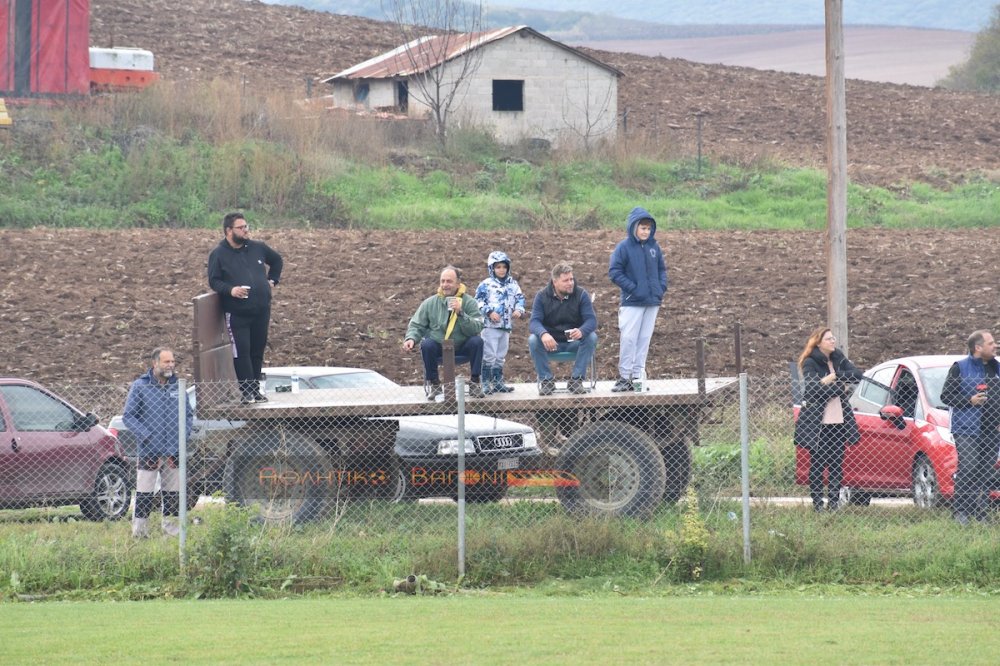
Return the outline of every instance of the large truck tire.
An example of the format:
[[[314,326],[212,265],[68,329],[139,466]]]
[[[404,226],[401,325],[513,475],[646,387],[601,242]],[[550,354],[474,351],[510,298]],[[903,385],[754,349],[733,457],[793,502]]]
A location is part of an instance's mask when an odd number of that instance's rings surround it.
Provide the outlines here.
[[[309,437],[295,430],[279,426],[253,428],[242,439],[227,461],[224,476],[224,487],[227,500],[244,506],[256,508],[260,519],[267,523],[287,523],[298,524],[322,519],[329,513],[339,495],[337,486],[338,474],[325,451]]]
[[[558,469],[572,475],[573,484],[557,486],[557,496],[568,513],[579,516],[629,517],[643,519],[649,518],[663,498],[666,480],[666,473],[663,458],[653,438],[630,424],[612,421],[603,421],[586,426],[576,433],[562,450],[557,460]]]

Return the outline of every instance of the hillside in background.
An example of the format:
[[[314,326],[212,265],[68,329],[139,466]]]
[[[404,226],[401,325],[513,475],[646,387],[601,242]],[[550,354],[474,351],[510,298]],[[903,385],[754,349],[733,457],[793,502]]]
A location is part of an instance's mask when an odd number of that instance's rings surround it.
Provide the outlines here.
[[[669,2],[650,2],[642,0],[531,0],[530,5],[535,9],[604,13],[634,20],[670,24],[763,24],[822,25],[824,21],[824,2],[820,0],[673,0]],[[877,0],[844,0],[844,24],[898,26],[977,31],[986,25],[995,0]]]
[[[643,0],[532,0],[519,7],[520,0],[507,0],[502,3],[489,3],[489,14],[493,25],[529,24],[546,33],[575,34],[587,39],[622,39],[630,36],[656,38],[733,34],[769,30],[771,26],[823,25],[824,21],[824,3],[819,0],[674,0],[668,2],[650,2]],[[986,26],[995,0],[879,0],[844,0],[844,22],[850,25],[875,25],[957,30],[976,32]],[[380,0],[266,0],[271,4],[296,5],[312,9],[383,20],[384,15]],[[641,24],[667,24],[652,27],[650,33]],[[565,16],[554,15],[549,12],[565,12]],[[691,26],[687,33],[679,26]],[[745,26],[758,26],[748,30]]]
[[[622,18],[622,12],[654,11],[645,5],[636,10],[630,3],[613,4],[604,0],[569,4],[553,0],[543,0],[530,9],[489,5],[488,26],[528,25],[552,38],[574,46],[680,58],[708,64],[723,64],[804,74],[825,74],[825,39],[821,2],[810,1],[810,7],[821,9],[817,19],[812,12],[785,13],[787,3],[742,3],[759,11],[758,18],[796,21],[792,23],[697,24],[689,22],[700,16],[710,21],[714,3],[697,4],[684,23],[666,24]],[[954,22],[955,14],[940,13],[939,0],[854,6],[854,21],[845,9],[845,64],[848,78],[932,87],[947,76],[951,68],[966,62],[980,23],[987,24],[991,5],[989,1],[963,3],[957,14],[962,18]],[[307,6],[316,10],[383,20],[381,0],[266,0],[272,4]],[[574,7],[574,11],[553,11],[546,7]],[[941,29],[948,25],[961,25],[964,29]],[[614,14],[582,11],[585,7]]]
[[[642,55],[678,58],[701,63],[730,65],[758,69],[826,76],[825,31],[821,26],[766,34],[650,39],[585,40],[569,39],[568,44],[610,51],[625,51]],[[976,35],[970,32],[892,27],[847,26],[844,30],[845,74],[848,79],[926,86],[934,86],[947,76],[951,68],[966,62]]]
[[[91,42],[95,46],[121,45],[152,49],[159,70],[166,81],[243,80],[249,91],[305,96],[306,85],[397,46],[393,25],[360,18],[241,0],[189,0],[181,11],[169,0],[93,0]],[[619,109],[627,114],[628,133],[648,132],[676,145],[677,155],[693,155],[697,144],[697,117],[702,117],[701,145],[705,154],[721,159],[744,161],[774,159],[794,165],[822,168],[825,163],[825,81],[820,77],[764,71],[615,52],[586,50],[589,54],[624,72],[619,88]],[[848,81],[848,144],[850,176],[857,181],[890,184],[918,180],[940,182],[958,179],[972,173],[997,174],[1000,167],[1000,97],[907,86]]]
[[[446,231],[373,233],[368,230],[282,229],[265,217],[254,234],[286,255],[286,269],[273,306],[269,363],[370,366],[403,383],[420,383],[419,357],[396,352],[409,314],[435,285],[430,269],[402,278],[385,267],[411,266],[417,257],[477,267],[498,242],[515,258],[522,287],[529,295],[544,285],[554,256],[574,262],[581,283],[591,290],[602,326],[601,378],[615,376],[617,294],[607,280],[607,258],[622,231],[545,229],[497,234]],[[0,288],[0,326],[5,334],[0,374],[50,381],[120,382],[133,378],[153,342],[181,349],[182,373],[190,371],[190,298],[204,289],[205,256],[218,239],[218,230],[134,229],[101,231],[39,227],[25,230],[4,229],[3,246],[18,268]],[[743,322],[744,369],[762,376],[782,372],[809,329],[824,319],[823,236],[820,232],[700,232],[677,230],[665,218],[662,237],[671,271],[671,290],[658,328],[663,334],[647,365],[650,376],[692,376],[695,337],[707,338],[709,374],[733,374],[732,325]],[[244,81],[245,87],[230,86],[232,116],[253,111],[260,94],[301,98],[306,83],[396,46],[393,26],[365,19],[239,0],[189,0],[182,6],[167,0],[93,0],[91,40],[94,45],[126,45],[152,49],[166,85],[198,87],[213,80]],[[824,161],[824,80],[818,77],[694,63],[685,60],[586,50],[622,72],[619,107],[627,113],[627,133],[676,144],[675,156],[693,158],[700,117],[703,152],[713,158],[750,166],[773,161],[822,168]],[[850,231],[852,357],[864,367],[893,355],[959,351],[969,330],[996,327],[995,286],[981,275],[991,253],[990,229],[898,231],[873,228]],[[922,200],[927,189],[910,181],[950,182],[972,178],[986,190],[1000,181],[1000,97],[848,81],[848,146],[850,175],[855,185],[887,184],[900,199]],[[508,357],[509,377],[531,381],[535,376],[522,339]],[[93,142],[114,141],[114,128],[98,128]],[[43,125],[18,126],[45,142]],[[866,198],[848,205],[879,207],[878,198]],[[750,208],[783,204],[781,195]],[[670,165],[690,171],[694,159]],[[93,143],[65,148],[83,153]]]

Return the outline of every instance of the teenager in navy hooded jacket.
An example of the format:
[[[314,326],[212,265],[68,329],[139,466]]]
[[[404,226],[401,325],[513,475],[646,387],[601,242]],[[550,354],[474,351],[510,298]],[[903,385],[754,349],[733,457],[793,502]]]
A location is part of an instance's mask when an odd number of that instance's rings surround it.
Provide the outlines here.
[[[612,390],[617,392],[633,390],[632,380],[642,378],[657,314],[668,286],[667,271],[662,251],[655,238],[656,223],[649,211],[636,206],[629,214],[627,220],[627,237],[617,245],[610,258],[609,277],[620,289],[619,325],[620,337],[619,378]]]

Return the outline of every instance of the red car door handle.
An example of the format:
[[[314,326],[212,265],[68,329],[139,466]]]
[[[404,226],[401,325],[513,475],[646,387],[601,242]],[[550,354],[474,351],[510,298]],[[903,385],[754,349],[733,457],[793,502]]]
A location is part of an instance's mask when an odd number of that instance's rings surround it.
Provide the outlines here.
[[[11,448],[14,453],[18,452],[19,448],[17,441],[17,440],[12,438],[11,443]]]

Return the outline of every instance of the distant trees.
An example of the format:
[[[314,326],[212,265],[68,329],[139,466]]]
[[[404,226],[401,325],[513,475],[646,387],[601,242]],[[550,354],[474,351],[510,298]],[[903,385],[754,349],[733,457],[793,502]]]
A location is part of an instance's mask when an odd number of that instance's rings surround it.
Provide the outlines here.
[[[945,87],[955,89],[988,92],[1000,92],[1000,3],[994,7],[990,24],[978,34],[967,61],[950,69],[948,76],[939,83]]]

